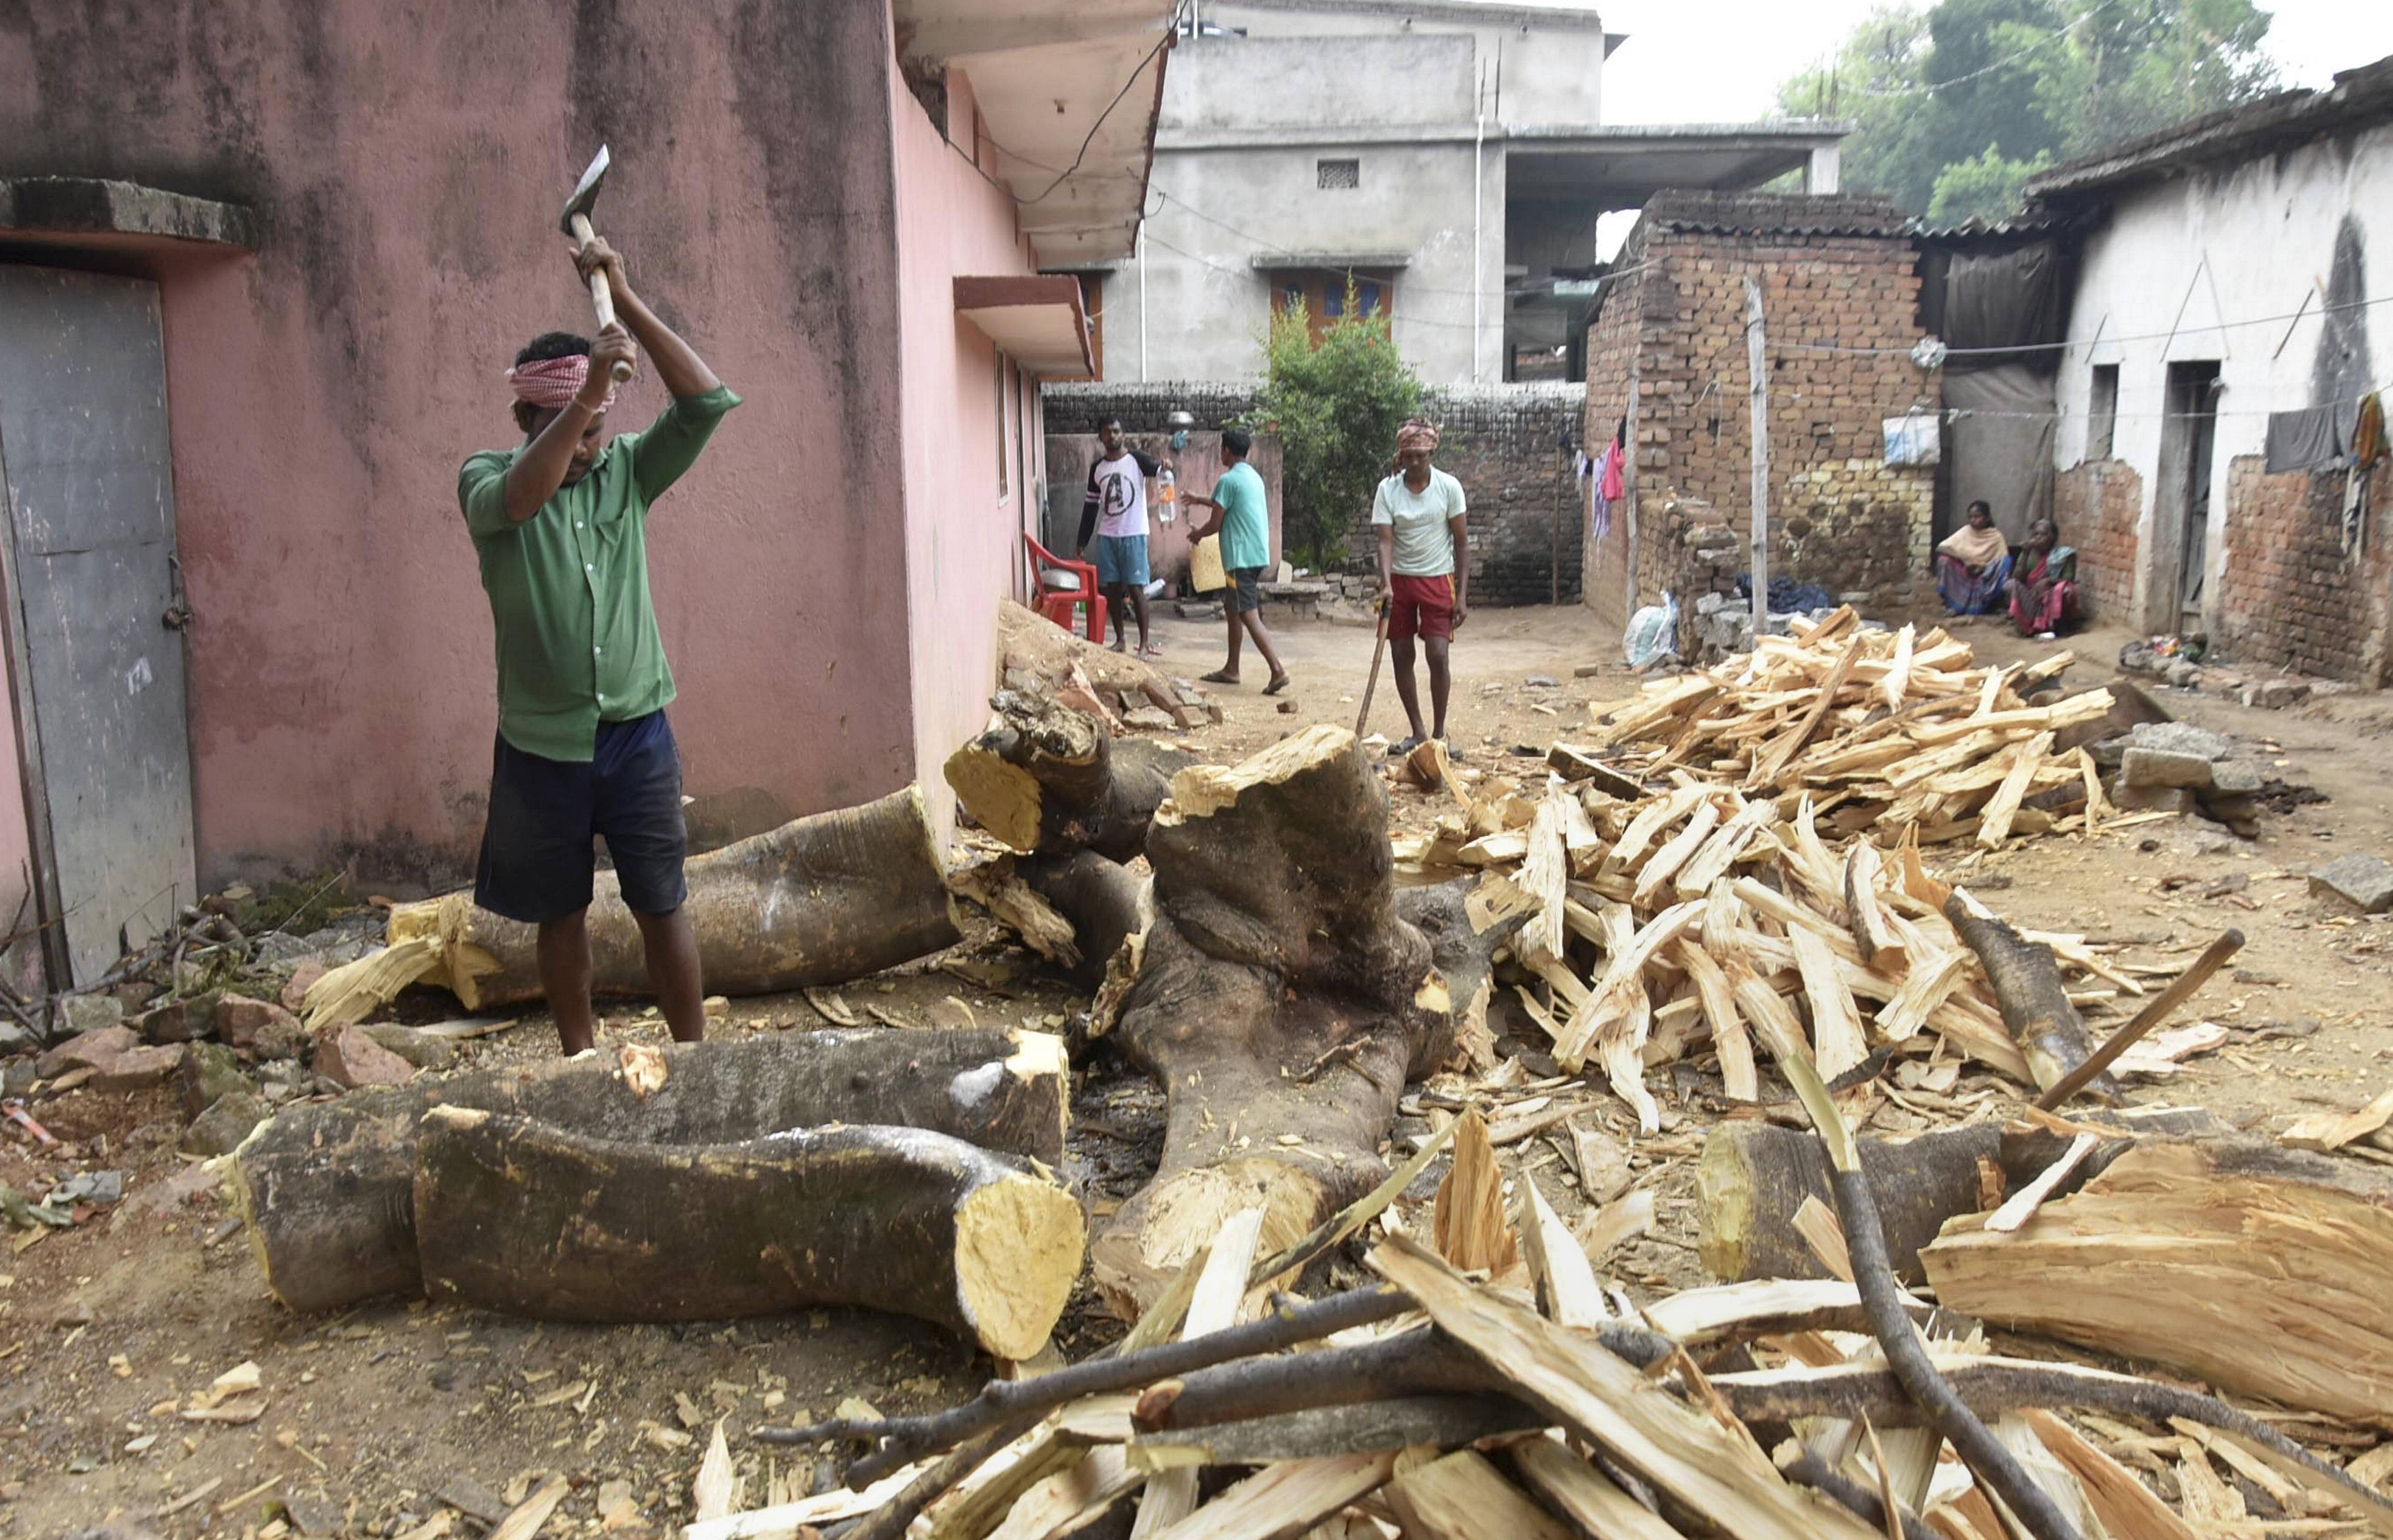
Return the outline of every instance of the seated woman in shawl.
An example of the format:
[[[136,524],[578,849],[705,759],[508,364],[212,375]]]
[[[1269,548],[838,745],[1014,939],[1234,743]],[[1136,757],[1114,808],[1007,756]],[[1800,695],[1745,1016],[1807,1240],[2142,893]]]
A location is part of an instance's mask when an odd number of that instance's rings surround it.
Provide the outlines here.
[[[2080,610],[2074,549],[2059,542],[2057,524],[2048,517],[2036,519],[2031,527],[2027,542],[2014,563],[2010,583],[2009,613],[2021,636],[2051,641],[2062,627],[2076,622]]]
[[[1968,503],[1966,522],[1937,547],[1936,567],[1939,592],[1952,614],[1971,616],[1990,613],[1997,607],[2013,565],[2007,542],[1993,523],[1990,505],[1982,499]]]

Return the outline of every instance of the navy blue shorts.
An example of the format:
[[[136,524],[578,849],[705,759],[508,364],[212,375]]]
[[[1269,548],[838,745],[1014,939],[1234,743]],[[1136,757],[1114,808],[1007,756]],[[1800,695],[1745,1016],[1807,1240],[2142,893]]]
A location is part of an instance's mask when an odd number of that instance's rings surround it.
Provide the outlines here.
[[[663,711],[628,722],[598,724],[591,763],[560,762],[524,752],[499,737],[475,892],[477,906],[506,918],[535,924],[569,917],[588,907],[594,894],[594,836],[605,837],[626,905],[636,913],[663,914],[679,908],[687,895],[683,868],[687,847],[678,749]]]

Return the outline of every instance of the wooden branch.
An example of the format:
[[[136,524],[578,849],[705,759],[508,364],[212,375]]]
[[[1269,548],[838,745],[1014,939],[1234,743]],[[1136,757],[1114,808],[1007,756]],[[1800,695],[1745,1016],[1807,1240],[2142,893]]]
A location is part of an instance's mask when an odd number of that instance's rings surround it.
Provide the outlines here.
[[[1543,1419],[1515,1400],[1496,1393],[1405,1396],[1291,1411],[1247,1420],[1139,1435],[1129,1447],[1131,1465],[1157,1471],[1202,1465],[1246,1465],[1429,1446],[1450,1450],[1486,1438],[1543,1427]]]
[[[1943,906],[1942,912],[1958,935],[1981,959],[2000,1007],[2004,1024],[2019,1046],[2040,1090],[2050,1090],[2093,1056],[2092,1042],[2061,979],[2050,946],[2028,942],[2007,923],[1974,909],[1957,891]],[[2110,1101],[2116,1102],[2119,1087],[2108,1076],[2100,1076],[2086,1083]]]
[[[1198,1368],[1282,1349],[1404,1313],[1413,1306],[1402,1292],[1380,1286],[1334,1295],[1288,1309],[1277,1309],[1254,1321],[1186,1341],[1167,1343],[1115,1358],[1091,1360],[1033,1379],[991,1381],[972,1402],[938,1414],[884,1419],[836,1419],[799,1428],[757,1428],[752,1436],[767,1444],[808,1444],[835,1440],[880,1440],[884,1459],[895,1450],[909,1459],[952,1448],[1028,1411],[1045,1412],[1088,1395],[1136,1389]]]
[[[2056,1109],[2105,1071],[2116,1059],[2178,1009],[2244,945],[2244,935],[2232,927],[2213,942],[2192,964],[2081,1064],[2043,1092],[2034,1104],[2047,1111]]]
[[[1588,1533],[1607,1540],[1683,1540],[1679,1532],[1659,1516],[1636,1501],[1620,1486],[1552,1438],[1521,1441],[1508,1451],[1511,1467],[1523,1482]]]
[[[1798,1062],[1782,1065],[1817,1127],[1829,1157],[1831,1187],[1863,1308],[1891,1372],[1974,1474],[2006,1503],[2035,1540],[2078,1540],[2076,1529],[1940,1374],[1904,1309],[1861,1154],[1815,1069]]]
[[[1825,1461],[1807,1449],[1801,1449],[1781,1468],[1787,1476],[1830,1496],[1883,1533],[1886,1526],[1886,1508],[1881,1495],[1835,1471]],[[1909,1512],[1897,1512],[1903,1540],[1943,1540],[1936,1532]]]

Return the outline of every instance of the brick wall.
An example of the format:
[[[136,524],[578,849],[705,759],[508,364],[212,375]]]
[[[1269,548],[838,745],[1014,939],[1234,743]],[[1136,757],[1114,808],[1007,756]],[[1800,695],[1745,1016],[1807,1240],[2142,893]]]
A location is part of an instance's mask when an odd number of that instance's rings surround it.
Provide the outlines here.
[[[1473,603],[1504,606],[1548,603],[1553,589],[1557,544],[1561,558],[1560,590],[1565,603],[1579,598],[1584,507],[1577,481],[1559,445],[1565,430],[1576,437],[1583,411],[1585,387],[1571,384],[1528,383],[1432,388],[1424,392],[1423,413],[1442,428],[1437,463],[1462,483],[1470,506]],[[1053,384],[1041,387],[1047,430],[1053,435],[1092,433],[1105,415],[1119,414],[1128,432],[1162,431],[1168,413],[1186,410],[1202,431],[1227,425],[1253,409],[1255,394],[1252,385],[1209,382],[1092,383]],[[1346,565],[1368,568],[1374,560],[1367,505],[1356,510]]]
[[[2056,476],[2053,510],[2064,542],[2079,551],[2078,571],[2084,599],[2092,618],[2112,622],[2131,622],[2134,588],[2139,548],[2138,529],[2142,509],[2142,481],[2133,465],[2119,460],[2086,461]]]
[[[2230,463],[2225,572],[2220,598],[2221,643],[2237,659],[2375,686],[2386,684],[2388,606],[2393,606],[2393,543],[2385,526],[2393,491],[2393,462],[2381,462],[2372,480],[2367,551],[2344,554],[2341,514],[2347,481],[2344,472],[2264,475],[2260,456],[2237,456]]]
[[[1896,614],[1927,592],[1934,471],[1884,466],[1881,420],[1939,399],[1939,380],[1913,365],[1903,351],[1918,339],[1916,259],[1893,205],[1876,199],[1671,192],[1649,202],[1617,265],[1627,270],[1589,329],[1588,435],[1608,437],[1636,385],[1635,496],[1641,511],[1675,497],[1706,502],[1742,539],[1750,527],[1750,446],[1745,277],[1762,282],[1770,404],[1772,494],[1771,568]],[[1674,567],[1670,534],[1660,520],[1638,518],[1634,551],[1627,517],[1615,517],[1610,541],[1588,556],[1589,603],[1606,624],[1625,620],[1629,604],[1654,599]],[[1824,352],[1805,344],[1889,352]]]

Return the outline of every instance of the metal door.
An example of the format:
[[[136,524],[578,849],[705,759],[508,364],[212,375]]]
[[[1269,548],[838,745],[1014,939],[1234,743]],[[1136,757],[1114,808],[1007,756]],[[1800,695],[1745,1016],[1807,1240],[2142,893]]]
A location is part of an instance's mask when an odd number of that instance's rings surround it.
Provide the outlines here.
[[[0,488],[7,504],[10,659],[35,855],[55,985],[89,982],[170,924],[177,907],[196,896],[183,640],[167,618],[177,602],[174,510],[157,288],[148,281],[33,267],[0,265]]]

